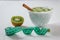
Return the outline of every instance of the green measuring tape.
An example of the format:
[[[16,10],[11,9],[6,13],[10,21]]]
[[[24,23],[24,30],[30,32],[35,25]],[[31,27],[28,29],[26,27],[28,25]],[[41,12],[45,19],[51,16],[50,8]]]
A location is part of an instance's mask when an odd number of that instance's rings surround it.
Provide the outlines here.
[[[34,27],[26,27],[28,28],[24,27],[18,27],[20,26],[16,27],[9,27],[5,28],[5,31],[7,36],[11,36],[17,33],[17,32],[24,31],[22,32],[26,35],[31,35],[32,31],[34,30],[37,35],[44,35],[48,32],[50,32],[50,29],[46,28]]]

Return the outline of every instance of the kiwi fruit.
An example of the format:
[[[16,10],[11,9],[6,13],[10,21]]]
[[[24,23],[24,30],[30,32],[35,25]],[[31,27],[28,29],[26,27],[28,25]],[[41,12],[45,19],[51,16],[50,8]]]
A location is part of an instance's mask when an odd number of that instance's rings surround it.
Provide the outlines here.
[[[24,18],[21,16],[12,16],[11,21],[14,26],[21,26],[23,23],[24,22]]]

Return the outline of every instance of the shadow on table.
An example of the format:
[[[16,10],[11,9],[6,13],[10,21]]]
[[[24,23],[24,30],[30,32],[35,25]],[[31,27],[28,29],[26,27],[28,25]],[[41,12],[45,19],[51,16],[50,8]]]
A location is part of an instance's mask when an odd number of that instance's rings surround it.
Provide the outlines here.
[[[31,34],[31,37],[35,37],[33,38],[40,37],[50,38],[52,37],[48,35],[44,35],[32,36]]]
[[[48,24],[46,27],[50,28],[51,32],[50,33],[54,36],[60,36],[60,23],[55,23],[53,24]]]
[[[22,38],[21,37],[17,35],[12,35],[14,36],[9,36],[11,39],[16,40],[22,40]]]

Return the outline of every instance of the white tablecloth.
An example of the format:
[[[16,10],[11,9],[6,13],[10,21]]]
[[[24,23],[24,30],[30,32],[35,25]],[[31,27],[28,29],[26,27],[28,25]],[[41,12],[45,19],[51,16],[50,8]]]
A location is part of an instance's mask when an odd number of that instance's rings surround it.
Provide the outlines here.
[[[57,23],[55,24],[60,23],[60,1],[24,1],[26,2],[22,1],[0,1],[0,40],[60,40],[60,36],[51,36],[53,35],[45,36],[30,36],[24,35],[21,31],[21,36],[19,32],[17,35],[16,35],[9,37],[5,35],[5,30],[3,30],[7,27],[13,26],[11,23],[11,17],[14,16],[18,15],[24,17],[25,20],[23,25],[26,26],[34,26],[34,25],[31,21],[29,17],[29,15],[28,10],[27,10],[23,7],[22,6],[23,3],[25,3],[29,5],[31,7],[40,6],[49,7],[53,8],[53,15],[52,13],[53,17],[52,15],[51,19],[48,24],[52,24]],[[59,33],[59,35],[60,35],[60,34]]]

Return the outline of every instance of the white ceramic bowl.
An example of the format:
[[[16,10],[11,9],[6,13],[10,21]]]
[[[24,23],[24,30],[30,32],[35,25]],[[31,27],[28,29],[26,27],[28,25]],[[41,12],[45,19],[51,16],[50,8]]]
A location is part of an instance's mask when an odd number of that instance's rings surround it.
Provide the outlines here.
[[[30,10],[29,15],[34,25],[35,24],[37,26],[43,26],[49,22],[51,15],[52,11],[44,12],[31,12]]]

